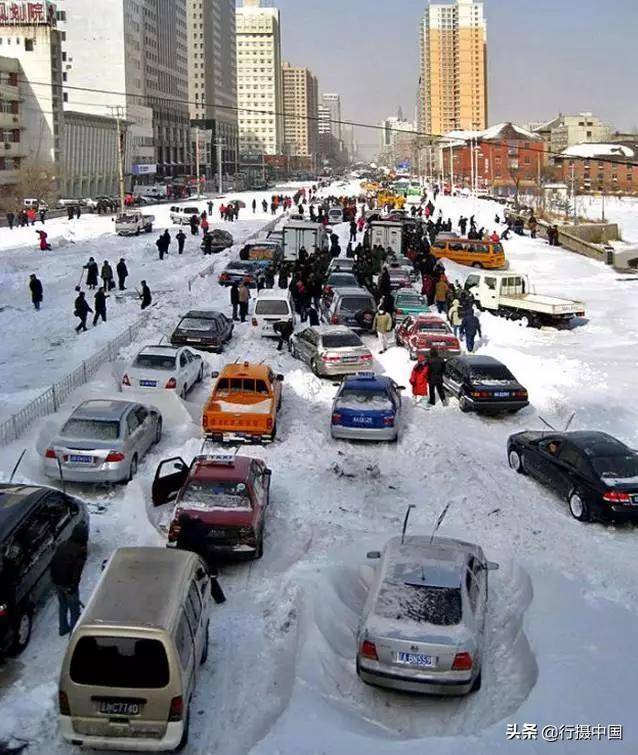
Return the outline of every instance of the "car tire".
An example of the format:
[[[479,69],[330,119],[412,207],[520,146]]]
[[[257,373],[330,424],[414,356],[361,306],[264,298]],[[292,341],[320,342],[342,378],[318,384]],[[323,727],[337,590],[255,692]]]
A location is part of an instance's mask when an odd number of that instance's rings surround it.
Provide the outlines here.
[[[483,266],[480,262],[476,262],[472,264],[472,267],[475,268],[482,269],[483,267]]]
[[[179,395],[182,400],[186,400],[187,390],[187,384],[185,383]]]
[[[157,424],[156,425],[156,429],[154,443],[156,446],[160,442],[162,437],[163,423],[161,418],[158,418]]]
[[[527,328],[531,326],[530,318],[526,315],[521,315],[517,320],[517,322],[520,327]]]
[[[465,413],[469,413],[471,411],[471,407],[468,402],[466,397],[462,393],[459,397],[458,401],[460,410]]]
[[[137,472],[138,466],[138,459],[137,454],[134,454],[133,458],[132,458],[127,480],[127,482],[131,482],[134,478]]]
[[[203,363],[200,367],[200,369],[197,378],[197,383],[201,383],[203,379],[204,371]]]
[[[578,491],[574,490],[570,494],[568,502],[570,513],[577,521],[583,522],[587,522],[591,521],[591,514],[589,505],[582,495]]]
[[[311,360],[311,369],[314,375],[318,377],[322,377],[321,376],[318,370],[318,367],[316,359]]]
[[[520,474],[525,474],[523,459],[522,455],[516,449],[511,449],[508,454],[508,461],[510,468]]]
[[[206,625],[205,632],[205,636],[204,645],[201,656],[200,661],[200,665],[204,665],[208,657],[209,651],[209,639],[210,621],[208,621]]]
[[[472,684],[470,691],[471,693],[479,691],[481,689],[482,681],[482,672],[480,669],[479,672],[475,678]]]
[[[14,636],[9,651],[10,656],[16,656],[23,652],[27,646],[29,642],[32,630],[32,611],[28,608],[24,608],[19,611],[17,619],[14,624]]]

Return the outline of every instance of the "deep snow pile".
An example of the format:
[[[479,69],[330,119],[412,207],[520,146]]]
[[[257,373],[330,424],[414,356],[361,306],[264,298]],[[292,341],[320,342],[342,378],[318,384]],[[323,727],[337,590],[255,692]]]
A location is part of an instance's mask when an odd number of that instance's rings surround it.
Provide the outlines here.
[[[406,403],[406,429],[397,447],[332,442],[328,424],[335,388],[255,334],[249,324],[236,327],[236,337],[222,356],[205,355],[212,370],[233,359],[265,360],[286,378],[278,442],[266,448],[249,448],[242,452],[264,458],[273,470],[272,497],[262,561],[225,567],[221,578],[229,600],[213,612],[210,656],[199,682],[187,752],[272,755],[367,752],[384,754],[538,752],[543,742],[507,742],[506,724],[625,724],[624,742],[576,741],[551,746],[561,752],[637,752],[638,734],[632,726],[638,685],[631,661],[638,622],[638,573],[634,528],[578,524],[552,494],[508,469],[504,445],[510,432],[541,426],[538,414],[559,425],[576,410],[574,427],[608,430],[636,448],[638,441],[637,409],[628,400],[635,384],[638,301],[632,287],[602,265],[531,239],[516,237],[504,244],[513,269],[528,272],[538,291],[585,300],[589,322],[573,330],[524,330],[514,323],[483,315],[480,351],[501,358],[530,390],[532,407],[513,417],[494,419],[462,414],[454,404],[423,411]],[[502,566],[491,581],[482,691],[462,699],[439,700],[392,693],[363,686],[354,674],[354,636],[371,572],[364,554],[398,532],[407,503],[413,503],[412,532],[429,532],[440,511],[449,500],[453,502],[441,533],[477,541]],[[78,491],[92,504],[92,549],[81,592],[87,597],[98,576],[100,563],[117,545],[162,543],[161,526],[168,512],[150,511],[150,485],[159,459],[181,454],[187,461],[200,449],[199,415],[210,385],[202,384],[185,403],[164,399],[165,436],[141,466],[136,481],[106,493],[86,487]],[[0,741],[14,735],[32,741],[32,753],[69,753],[56,735],[56,680],[65,641],[56,636],[56,605],[52,599],[37,617],[32,640],[23,656],[0,667]],[[23,478],[44,483],[35,449],[79,400],[116,391],[119,365],[108,366],[70,398],[59,415],[37,425],[21,442],[1,452],[0,467],[5,480],[21,447],[30,448],[22,469]],[[121,353],[122,361],[169,330],[185,306],[176,296],[166,296],[138,342]],[[437,203],[445,217],[475,214],[490,229],[500,205],[445,197]],[[412,365],[403,349],[391,348],[374,365],[405,386]],[[227,291],[208,278],[195,281],[191,302],[227,308]]]

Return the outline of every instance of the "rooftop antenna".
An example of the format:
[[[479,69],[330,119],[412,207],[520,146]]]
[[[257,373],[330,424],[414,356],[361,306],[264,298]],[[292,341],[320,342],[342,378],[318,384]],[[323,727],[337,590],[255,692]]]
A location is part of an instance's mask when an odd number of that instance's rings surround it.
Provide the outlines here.
[[[432,533],[430,540],[430,544],[432,544],[433,540],[449,509],[453,501],[449,501],[441,513],[438,518]]]
[[[12,471],[9,481],[9,483],[13,483],[14,476],[22,460],[26,453],[27,449],[25,448],[20,455]]]
[[[570,416],[565,425],[563,432],[567,432],[573,421],[577,412],[573,412]],[[558,432],[554,426],[552,425],[541,416],[539,414],[539,419],[549,428],[555,432]]]
[[[415,508],[415,504],[410,504],[407,508],[403,523],[401,539],[401,543],[403,546],[406,531],[409,517],[411,510]]]

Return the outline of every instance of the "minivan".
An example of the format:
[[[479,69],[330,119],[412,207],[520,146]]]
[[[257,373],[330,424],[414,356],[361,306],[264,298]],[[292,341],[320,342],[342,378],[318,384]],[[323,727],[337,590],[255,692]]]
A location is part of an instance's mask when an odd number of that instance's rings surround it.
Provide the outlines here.
[[[258,293],[255,303],[252,321],[252,325],[259,328],[259,334],[264,337],[276,337],[280,334],[274,329],[275,323],[288,322],[295,326],[295,315],[291,295],[287,289],[263,289]]]
[[[373,296],[364,288],[347,287],[349,288],[335,288],[329,304],[324,308],[322,313],[325,321],[333,325],[345,325],[356,331],[371,330],[376,308],[376,303]]]
[[[343,210],[339,207],[333,207],[328,210],[328,222],[332,225],[344,222]]]
[[[204,563],[194,552],[155,547],[128,547],[117,549],[109,560],[93,593],[71,636],[62,665],[59,683],[60,732],[67,743],[86,748],[111,750],[168,751],[184,747],[188,738],[191,700],[195,689],[198,667],[206,661],[208,650],[209,614],[211,602],[211,579]]]
[[[190,224],[191,219],[195,214],[198,218],[200,213],[198,206],[176,206],[170,206],[170,218],[171,222],[177,225],[186,225]]]
[[[484,240],[473,240],[437,237],[431,248],[432,254],[437,258],[445,258],[458,263],[478,268],[493,269],[498,269],[506,267],[506,261],[502,244]]]

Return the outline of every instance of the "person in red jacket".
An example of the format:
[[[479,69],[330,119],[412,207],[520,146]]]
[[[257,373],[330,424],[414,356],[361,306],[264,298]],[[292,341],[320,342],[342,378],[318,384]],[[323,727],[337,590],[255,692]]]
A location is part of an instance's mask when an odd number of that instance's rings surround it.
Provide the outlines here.
[[[417,362],[412,371],[410,378],[410,384],[412,387],[413,400],[415,405],[419,405],[427,407],[428,389],[429,367],[424,353],[418,353],[417,358]]]

